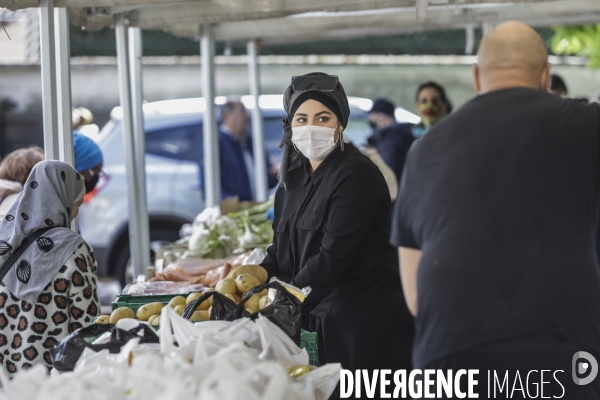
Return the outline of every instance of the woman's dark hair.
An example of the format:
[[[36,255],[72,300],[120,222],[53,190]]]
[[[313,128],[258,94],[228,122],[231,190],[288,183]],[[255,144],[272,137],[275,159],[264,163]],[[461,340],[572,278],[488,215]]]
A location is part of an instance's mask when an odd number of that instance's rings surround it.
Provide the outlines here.
[[[568,95],[568,90],[566,84],[562,78],[559,75],[555,74],[551,74],[550,85],[550,91],[564,96]]]
[[[451,103],[447,98],[445,90],[442,86],[437,83],[433,81],[428,81],[421,84],[417,89],[415,97],[416,101],[418,101],[418,97],[422,90],[429,88],[436,90],[440,95],[441,99],[445,105],[447,114],[450,114],[453,108]]]

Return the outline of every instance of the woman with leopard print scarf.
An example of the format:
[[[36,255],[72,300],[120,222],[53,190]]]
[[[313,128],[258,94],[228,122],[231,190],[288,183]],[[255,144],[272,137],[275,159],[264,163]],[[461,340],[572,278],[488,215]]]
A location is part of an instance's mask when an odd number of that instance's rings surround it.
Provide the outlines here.
[[[49,350],[69,334],[79,328],[91,323],[100,310],[96,289],[96,263],[92,250],[81,237],[70,229],[72,219],[76,217],[85,193],[84,181],[77,171],[67,164],[59,161],[42,161],[34,167],[19,196],[0,224],[0,265],[4,264],[27,238],[40,229],[52,228],[45,232],[22,253],[3,278],[0,287],[0,362],[10,375],[39,363],[52,366]]]

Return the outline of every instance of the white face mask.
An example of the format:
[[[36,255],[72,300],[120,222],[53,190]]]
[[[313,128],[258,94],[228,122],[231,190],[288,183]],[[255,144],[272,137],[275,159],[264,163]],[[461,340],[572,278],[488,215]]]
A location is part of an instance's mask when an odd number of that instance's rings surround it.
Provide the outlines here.
[[[296,127],[292,127],[292,142],[301,153],[310,160],[317,161],[324,159],[326,157],[334,150],[336,143],[334,139],[336,128],[323,127],[311,125]]]

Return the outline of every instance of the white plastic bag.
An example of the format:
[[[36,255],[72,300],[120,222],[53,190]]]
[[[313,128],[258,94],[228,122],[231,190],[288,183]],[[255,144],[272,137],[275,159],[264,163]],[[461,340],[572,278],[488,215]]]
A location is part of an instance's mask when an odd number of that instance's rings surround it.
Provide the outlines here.
[[[331,363],[315,369],[308,373],[296,379],[300,383],[305,383],[310,384],[311,387],[316,396],[316,400],[327,400],[333,393],[336,388],[340,378],[341,364],[337,363]]]
[[[315,400],[314,396],[304,391],[301,398],[293,391],[295,386],[293,381],[287,374],[285,367],[275,362],[258,362],[258,352],[240,343],[234,343],[203,362],[199,367],[199,371],[206,371],[205,367],[210,367],[210,371],[200,388],[200,399],[206,400]]]
[[[173,352],[186,357],[192,361],[194,354],[195,340],[198,333],[191,322],[178,315],[171,307],[163,307],[161,312],[160,319],[161,326],[158,333],[159,333],[161,352],[166,355]],[[174,346],[176,342],[179,346]]]
[[[259,357],[262,360],[276,360],[288,366],[309,365],[309,356],[306,350],[297,346],[290,337],[273,323],[266,317],[260,315],[254,322],[259,328],[260,339],[262,350]]]

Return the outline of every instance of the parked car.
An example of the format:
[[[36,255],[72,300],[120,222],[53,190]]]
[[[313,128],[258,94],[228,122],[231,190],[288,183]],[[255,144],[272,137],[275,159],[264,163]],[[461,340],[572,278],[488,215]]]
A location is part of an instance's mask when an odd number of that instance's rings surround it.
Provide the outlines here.
[[[205,101],[201,98],[149,102],[143,106],[146,137],[146,178],[151,247],[153,250],[178,239],[181,226],[192,221],[204,208],[204,197],[199,186],[197,158],[199,145],[202,139],[202,114],[205,109]],[[116,276],[123,285],[131,279],[127,266],[130,258],[128,228],[127,184],[121,125],[122,109],[116,106],[111,113],[111,119],[102,129],[98,141],[104,156],[104,173],[95,189],[86,199],[80,210],[79,223],[81,234],[94,249],[98,264],[98,275],[103,276]],[[263,117],[267,153],[272,162],[281,157],[279,146],[281,138],[281,121],[285,115],[281,95],[264,95],[259,98]],[[368,99],[350,98],[351,110],[350,122],[344,132],[346,138],[359,146],[364,144],[371,131],[366,114],[372,103]],[[405,120],[417,121],[415,115],[400,108],[399,115]],[[242,96],[241,100],[249,110],[255,106],[252,96]],[[227,100],[223,97],[217,97],[217,108]]]

